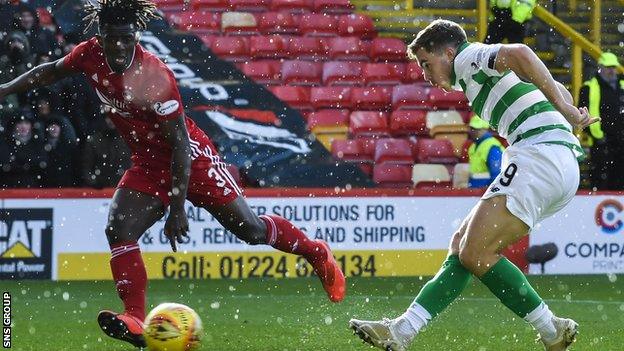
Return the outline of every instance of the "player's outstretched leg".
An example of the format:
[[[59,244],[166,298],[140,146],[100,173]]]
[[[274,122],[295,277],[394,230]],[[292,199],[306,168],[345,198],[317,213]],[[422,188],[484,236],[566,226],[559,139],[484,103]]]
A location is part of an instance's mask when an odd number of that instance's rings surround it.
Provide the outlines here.
[[[252,245],[261,244],[267,244],[281,251],[302,256],[310,263],[320,280],[331,302],[339,302],[343,300],[346,292],[346,284],[344,275],[336,261],[327,243],[321,240],[311,240],[304,233],[291,223],[282,217],[274,215],[268,215],[258,216],[251,210],[243,197],[239,197],[226,205],[210,206],[205,207],[225,228],[247,243]]]
[[[406,350],[421,329],[432,319],[449,306],[461,293],[470,282],[472,275],[460,262],[458,254],[460,242],[473,212],[471,212],[463,222],[458,231],[454,234],[449,247],[449,255],[436,275],[425,284],[413,302],[404,314],[394,319],[385,319],[373,321],[350,319],[349,326],[356,335],[366,342],[384,350]]]
[[[477,210],[469,224],[465,239],[462,243],[460,250],[460,258],[462,265],[468,269],[481,280],[500,301],[517,315],[527,321],[538,331],[540,340],[544,343],[545,349],[549,351],[564,351],[574,341],[577,331],[577,324],[573,321],[556,317],[529,283],[525,275],[512,263],[507,259],[499,254],[502,249],[515,242],[529,232],[529,227],[521,220],[512,214],[508,209],[506,196],[497,196],[480,201],[477,206]]]
[[[100,311],[97,318],[98,323],[105,334],[111,337],[128,342],[137,347],[145,347],[145,342],[142,335],[143,331],[142,323],[145,317],[145,306],[147,282],[147,276],[139,246],[137,242],[141,235],[163,215],[163,206],[159,199],[146,194],[123,188],[116,191],[111,204],[106,233],[111,250],[111,256],[110,265],[117,292],[124,305],[123,314],[107,310]]]

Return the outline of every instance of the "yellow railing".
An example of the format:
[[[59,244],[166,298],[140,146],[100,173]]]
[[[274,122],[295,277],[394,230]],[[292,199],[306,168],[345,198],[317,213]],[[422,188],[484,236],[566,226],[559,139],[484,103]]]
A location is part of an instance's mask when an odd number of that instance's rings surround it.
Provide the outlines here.
[[[571,49],[572,63],[572,70],[571,74],[572,78],[572,91],[576,101],[578,101],[578,94],[583,82],[583,67],[582,52],[586,52],[595,59],[598,59],[602,53],[600,47],[591,42],[581,34],[548,11],[539,5],[535,8],[534,15],[559,32],[565,37],[571,40],[573,44]],[[624,73],[624,67],[620,65],[618,68],[620,72]],[[595,2],[601,2],[599,0]]]

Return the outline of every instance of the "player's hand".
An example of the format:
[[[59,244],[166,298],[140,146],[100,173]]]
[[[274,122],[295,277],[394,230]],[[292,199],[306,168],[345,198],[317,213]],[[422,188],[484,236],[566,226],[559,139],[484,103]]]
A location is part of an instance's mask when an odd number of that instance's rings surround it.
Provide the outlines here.
[[[184,240],[183,237],[188,237],[189,226],[187,217],[183,207],[180,209],[171,209],[164,226],[164,234],[166,235],[170,242],[173,252],[177,252],[176,241],[183,244]]]
[[[571,124],[576,128],[583,129],[592,124],[601,120],[600,117],[592,117],[590,116],[587,108],[585,107],[578,108],[571,104],[566,103],[561,106],[558,109]]]

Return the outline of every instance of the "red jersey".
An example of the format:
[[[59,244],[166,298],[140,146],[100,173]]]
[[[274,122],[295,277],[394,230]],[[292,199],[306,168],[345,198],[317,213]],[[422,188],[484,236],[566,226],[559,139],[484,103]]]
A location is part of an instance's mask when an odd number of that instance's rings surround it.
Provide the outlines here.
[[[181,99],[173,73],[162,61],[137,43],[132,61],[128,69],[122,74],[113,72],[106,61],[103,49],[95,37],[76,46],[64,59],[65,67],[84,73],[104,106],[109,112],[112,120],[121,135],[132,151],[133,164],[151,168],[169,168],[171,164],[171,149],[158,124],[165,120],[177,118],[184,113]],[[203,160],[210,162],[210,157],[215,153],[208,137],[191,119],[185,116],[185,120],[193,152],[193,165]]]

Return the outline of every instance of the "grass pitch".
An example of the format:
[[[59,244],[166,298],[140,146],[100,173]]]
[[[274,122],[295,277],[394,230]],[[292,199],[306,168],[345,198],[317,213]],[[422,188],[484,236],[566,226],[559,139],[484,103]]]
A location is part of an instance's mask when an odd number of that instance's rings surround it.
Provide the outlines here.
[[[347,328],[347,321],[352,317],[378,319],[382,317],[394,317],[403,312],[427,278],[350,278],[347,298],[340,304],[333,304],[328,301],[316,278],[270,280],[165,280],[149,282],[149,299],[150,308],[162,302],[180,302],[193,307],[203,319],[205,334],[201,350],[316,350],[371,350]],[[134,350],[131,346],[106,337],[96,323],[97,312],[103,308],[119,310],[121,306],[111,281],[90,282],[0,281],[0,290],[10,292],[12,296],[13,328],[12,350],[101,350],[111,351]],[[535,332],[498,302],[480,282],[474,281],[461,297],[419,335],[410,350],[443,350],[512,351],[542,350],[534,341]],[[546,300],[557,315],[574,318],[580,325],[579,337],[572,350],[621,351],[624,344],[624,276],[546,276],[530,278],[537,290]]]

